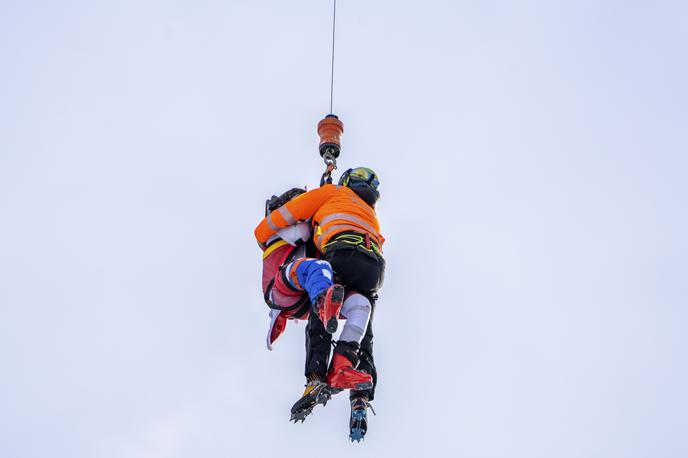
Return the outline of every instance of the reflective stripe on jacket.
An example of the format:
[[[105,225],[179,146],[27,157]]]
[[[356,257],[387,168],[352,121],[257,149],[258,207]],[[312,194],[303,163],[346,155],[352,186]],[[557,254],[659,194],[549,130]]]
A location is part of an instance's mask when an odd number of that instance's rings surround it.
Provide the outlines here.
[[[333,236],[341,232],[352,231],[367,234],[381,247],[384,242],[376,215],[375,210],[358,197],[355,192],[347,187],[330,184],[312,190],[297,197],[271,213],[261,221],[255,230],[255,236],[259,243],[263,244],[280,229],[308,219],[312,217],[314,228],[313,240],[318,248],[322,253],[324,247]]]

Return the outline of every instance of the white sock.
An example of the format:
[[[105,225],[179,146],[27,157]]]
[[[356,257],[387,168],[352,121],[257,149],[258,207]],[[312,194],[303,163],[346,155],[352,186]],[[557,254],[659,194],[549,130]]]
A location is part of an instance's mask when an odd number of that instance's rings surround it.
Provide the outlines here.
[[[346,321],[340,336],[339,340],[350,342],[356,342],[360,344],[368,325],[372,309],[370,301],[364,296],[358,293],[354,293],[345,300],[342,306],[341,315],[345,317]]]

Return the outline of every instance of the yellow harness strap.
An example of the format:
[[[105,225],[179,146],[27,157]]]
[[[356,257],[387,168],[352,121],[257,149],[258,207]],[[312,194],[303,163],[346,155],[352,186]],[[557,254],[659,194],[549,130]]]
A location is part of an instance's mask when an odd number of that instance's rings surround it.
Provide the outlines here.
[[[264,260],[278,248],[288,244],[287,242],[283,240],[279,240],[266,249],[263,254],[263,260]]]

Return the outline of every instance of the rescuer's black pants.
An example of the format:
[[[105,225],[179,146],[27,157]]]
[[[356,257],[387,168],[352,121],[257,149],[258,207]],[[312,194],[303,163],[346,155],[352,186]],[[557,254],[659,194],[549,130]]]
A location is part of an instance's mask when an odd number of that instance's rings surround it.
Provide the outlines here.
[[[364,336],[360,344],[358,370],[363,370],[372,375],[374,384],[372,389],[359,392],[372,400],[377,382],[377,375],[373,355],[373,332],[372,327],[378,288],[383,286],[385,263],[382,257],[361,247],[350,245],[339,246],[336,244],[326,251],[323,259],[329,262],[335,274],[335,282],[343,285],[346,289],[355,291],[363,295],[370,300],[372,307],[371,316]],[[325,329],[323,324],[315,313],[311,312],[306,329],[306,360],[305,373],[307,377],[315,375],[324,380],[327,373],[332,337]]]

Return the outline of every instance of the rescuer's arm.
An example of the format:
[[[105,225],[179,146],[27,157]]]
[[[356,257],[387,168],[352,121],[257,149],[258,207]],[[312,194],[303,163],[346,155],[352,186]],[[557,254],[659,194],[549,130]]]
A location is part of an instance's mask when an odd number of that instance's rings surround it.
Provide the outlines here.
[[[272,212],[258,224],[254,232],[256,239],[260,244],[264,244],[267,240],[281,229],[307,219],[313,217],[320,207],[336,189],[336,185],[328,185],[311,190],[295,198]]]

